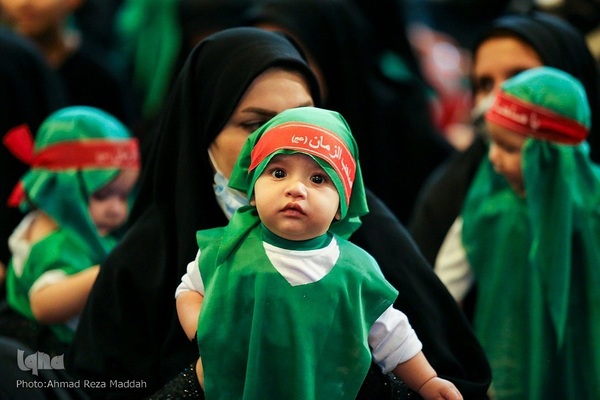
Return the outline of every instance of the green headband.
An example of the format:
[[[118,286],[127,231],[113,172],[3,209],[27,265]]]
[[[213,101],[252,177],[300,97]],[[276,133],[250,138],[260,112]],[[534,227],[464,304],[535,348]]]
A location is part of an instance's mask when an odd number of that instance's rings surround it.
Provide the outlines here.
[[[330,229],[341,236],[348,237],[360,226],[360,217],[368,212],[364,187],[358,156],[358,148],[346,121],[339,113],[314,107],[302,107],[283,111],[249,136],[241,151],[229,182],[229,186],[252,196],[254,184],[273,156],[280,154],[300,153],[309,155],[322,167],[332,180],[340,196],[340,206],[341,220],[334,223]]]

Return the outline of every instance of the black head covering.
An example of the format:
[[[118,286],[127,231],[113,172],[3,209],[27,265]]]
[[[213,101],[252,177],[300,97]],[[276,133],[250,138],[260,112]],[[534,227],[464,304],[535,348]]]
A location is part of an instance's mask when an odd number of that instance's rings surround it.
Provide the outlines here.
[[[197,250],[195,236],[196,230],[225,225],[227,221],[216,201],[213,189],[213,174],[207,151],[209,145],[223,128],[247,88],[256,77],[270,67],[288,67],[305,75],[314,100],[319,100],[318,84],[297,48],[282,35],[253,28],[234,28],[214,34],[197,45],[190,54],[173,86],[157,128],[151,139],[152,146],[142,160],[143,169],[140,181],[140,191],[131,215],[133,223],[125,236],[103,265],[80,321],[70,363],[75,373],[88,379],[144,379],[147,383],[145,395],[155,390],[179,372],[197,357],[197,351],[184,335],[176,315],[174,293],[188,262],[193,259]],[[137,397],[130,391],[125,390],[124,398]]]
[[[197,358],[197,348],[187,340],[176,315],[174,293],[187,264],[195,255],[198,248],[194,239],[196,230],[225,225],[227,221],[216,203],[212,188],[213,178],[206,150],[233,112],[244,91],[258,74],[273,65],[289,65],[304,73],[310,85],[313,98],[319,104],[316,82],[296,49],[280,35],[250,28],[235,28],[213,35],[198,45],[192,52],[175,84],[145,165],[140,192],[133,215],[135,222],[126,236],[103,265],[80,321],[67,367],[81,379],[96,380],[144,380],[149,387],[138,393],[108,388],[100,394],[112,398],[137,398],[155,390]],[[400,292],[396,305],[414,319],[413,326],[425,345],[425,351],[439,374],[455,382],[468,398],[483,398],[490,381],[489,366],[468,324],[448,292],[418,252],[402,226],[380,200],[367,190],[370,213],[363,220],[363,226],[351,237],[376,258],[386,276]],[[393,387],[380,371],[372,370],[359,398],[392,398]]]
[[[66,105],[65,91],[57,76],[46,63],[41,54],[30,42],[18,35],[4,28],[0,28],[0,137],[4,136],[8,130],[22,124],[28,124],[33,135],[41,123],[50,113]],[[7,242],[9,236],[23,216],[18,209],[9,209],[6,204],[8,197],[22,175],[27,171],[28,167],[12,155],[4,145],[0,144],[0,174],[1,178],[0,197],[0,261],[7,264],[10,257]]]
[[[537,12],[521,15],[511,15],[496,19],[482,37],[475,43],[474,52],[488,38],[498,34],[509,32],[520,38],[532,46],[539,55],[545,65],[560,69],[578,78],[584,85],[592,113],[592,124],[588,141],[591,147],[591,157],[596,161],[600,160],[600,95],[598,66],[588,46],[584,35],[577,29],[563,19],[549,14]]]
[[[260,2],[248,12],[247,24],[271,23],[280,27],[291,34],[314,60],[322,72],[326,90],[323,107],[340,112],[348,122],[360,148],[364,179],[367,186],[388,205],[401,221],[406,222],[411,211],[418,190],[425,179],[452,151],[451,146],[434,127],[426,89],[420,76],[410,75],[403,81],[394,80],[383,74],[381,68],[382,42],[378,42],[374,31],[356,4],[347,0],[268,0]]]

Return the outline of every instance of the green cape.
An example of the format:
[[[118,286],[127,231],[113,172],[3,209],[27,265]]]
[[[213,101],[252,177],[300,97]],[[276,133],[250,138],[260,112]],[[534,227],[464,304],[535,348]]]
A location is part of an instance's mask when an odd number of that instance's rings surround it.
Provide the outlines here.
[[[523,149],[523,164],[526,198],[520,198],[511,189],[503,176],[496,174],[487,158],[482,162],[463,206],[463,241],[469,262],[474,272],[478,290],[474,327],[490,361],[493,373],[493,388],[498,399],[508,398],[541,399],[548,398],[583,399],[600,398],[600,169],[589,160],[587,143],[574,146],[560,145],[528,138]]]

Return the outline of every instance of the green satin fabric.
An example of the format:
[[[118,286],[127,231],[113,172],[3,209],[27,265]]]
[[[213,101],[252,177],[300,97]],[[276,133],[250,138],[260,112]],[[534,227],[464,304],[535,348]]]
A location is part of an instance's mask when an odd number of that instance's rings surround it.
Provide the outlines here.
[[[463,243],[477,283],[478,291],[474,322],[475,331],[487,354],[493,371],[493,390],[497,399],[546,399],[550,398],[583,399],[600,398],[600,169],[589,160],[587,143],[576,146],[562,146],[543,141],[528,139],[523,150],[523,163],[526,197],[521,199],[511,189],[503,176],[496,174],[487,158],[481,165],[463,206]]]
[[[180,51],[184,42],[182,29],[178,22],[179,0],[124,0],[116,17],[116,26],[117,46],[127,60],[131,60],[131,71],[134,87],[141,97],[143,117],[149,119],[155,117],[166,97]],[[118,65],[122,68],[130,66]]]
[[[375,261],[362,250],[339,237],[340,259],[330,272],[319,281],[292,287],[270,262],[263,248],[262,228],[253,209],[247,208],[235,214],[228,227],[198,232],[198,244],[202,251],[199,262],[206,291],[198,324],[198,345],[204,368],[206,398],[216,399],[344,399],[355,398],[370,366],[371,355],[367,340],[370,326],[393,302],[398,292],[385,281]],[[239,226],[247,227],[239,232]]]

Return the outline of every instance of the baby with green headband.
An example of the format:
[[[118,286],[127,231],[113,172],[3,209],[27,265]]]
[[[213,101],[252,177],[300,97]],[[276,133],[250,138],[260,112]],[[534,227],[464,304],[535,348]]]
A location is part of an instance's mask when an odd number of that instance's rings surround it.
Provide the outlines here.
[[[124,125],[111,115],[91,107],[75,106],[62,109],[50,115],[39,128],[34,142],[26,126],[20,126],[8,132],[4,138],[5,145],[30,168],[15,188],[9,200],[9,205],[19,207],[26,215],[9,239],[12,255],[7,272],[7,301],[12,311],[13,323],[1,323],[0,333],[17,338],[35,350],[50,351],[43,343],[58,350],[71,342],[79,315],[98,272],[98,267],[121,237],[120,229],[127,219],[140,167],[138,143]],[[50,332],[43,333],[43,326],[50,327]],[[40,334],[49,337],[36,337],[36,332]]]
[[[304,107],[283,111],[249,136],[238,158],[230,180],[230,186],[247,194],[251,204],[238,209],[226,227],[197,232],[198,256],[189,265],[175,294],[180,321],[187,337],[197,340],[200,355],[195,371],[207,398],[264,399],[355,399],[373,359],[387,373],[391,371],[424,398],[462,399],[453,383],[439,378],[421,351],[422,346],[405,315],[391,306],[398,293],[384,278],[375,260],[363,250],[346,240],[360,225],[360,217],[368,212],[356,143],[344,118],[338,113],[313,107]]]

